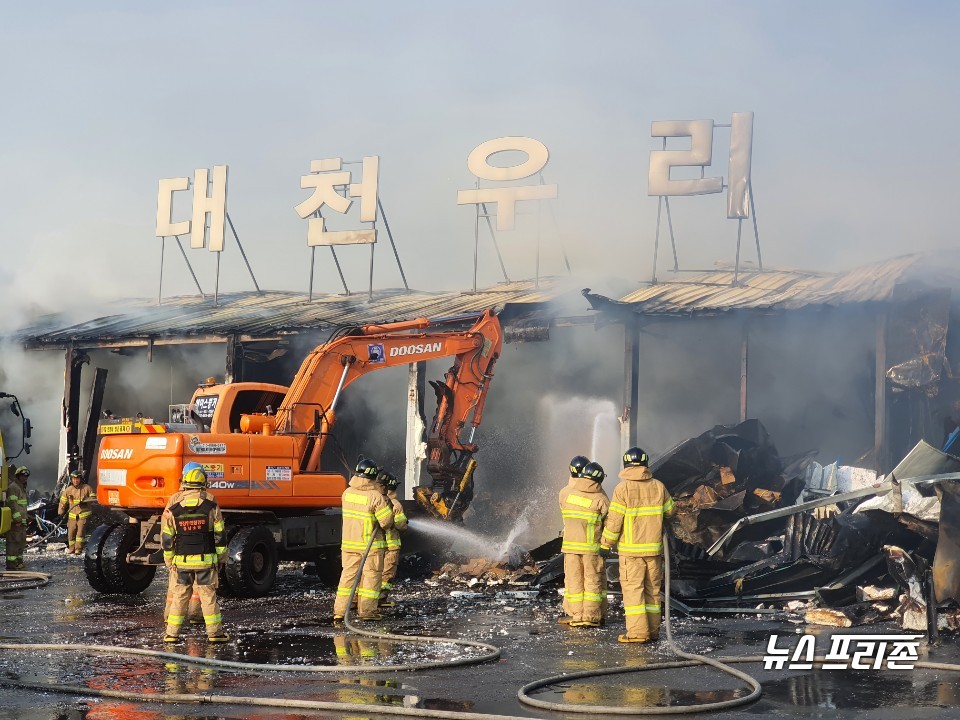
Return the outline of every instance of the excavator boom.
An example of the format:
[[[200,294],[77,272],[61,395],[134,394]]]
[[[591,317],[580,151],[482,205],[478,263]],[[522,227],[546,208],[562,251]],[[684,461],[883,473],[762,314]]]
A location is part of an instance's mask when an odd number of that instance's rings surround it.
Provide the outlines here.
[[[502,330],[497,316],[489,308],[466,330],[443,329],[451,320],[432,321],[425,318],[390,324],[362,326],[315,348],[304,360],[273,420],[274,433],[294,435],[300,473],[318,472],[321,455],[335,420],[336,405],[343,390],[362,376],[381,369],[452,356],[455,361],[442,382],[434,382],[438,403],[428,437],[428,471],[433,479],[433,491],[418,491],[418,500],[434,514],[446,518],[456,509],[458,517],[470,502],[473,469],[469,462],[478,448],[473,442],[474,431],[481,421],[486,394],[489,389],[493,367],[502,350]],[[455,507],[450,503],[459,496]]]

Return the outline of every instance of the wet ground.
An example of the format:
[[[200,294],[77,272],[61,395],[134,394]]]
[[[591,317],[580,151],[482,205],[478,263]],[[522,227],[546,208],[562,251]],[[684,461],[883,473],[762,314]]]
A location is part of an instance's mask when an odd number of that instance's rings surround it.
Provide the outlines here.
[[[414,672],[325,677],[280,673],[244,673],[217,671],[145,658],[126,658],[60,653],[8,653],[0,657],[0,676],[39,682],[157,693],[205,693],[310,699],[541,717],[562,717],[557,714],[527,710],[515,700],[518,687],[545,675],[666,660],[670,654],[661,646],[621,645],[615,641],[624,624],[615,601],[608,627],[582,631],[555,624],[561,610],[555,589],[535,600],[497,599],[493,587],[484,598],[451,599],[451,587],[429,588],[413,582],[399,584],[396,609],[374,628],[397,633],[421,633],[487,641],[503,649],[501,661],[472,667]],[[191,627],[177,652],[251,662],[314,664],[383,664],[460,656],[462,651],[440,646],[417,646],[353,636],[332,625],[332,593],[295,565],[284,566],[275,596],[257,600],[224,599],[222,611],[233,640],[225,646],[207,646],[202,627]],[[142,597],[100,596],[86,584],[80,559],[49,553],[28,556],[29,569],[51,573],[55,580],[44,588],[0,594],[0,635],[9,640],[118,645],[163,649],[161,620],[166,578],[162,572]],[[960,675],[918,669],[909,671],[763,671],[759,665],[739,665],[763,682],[763,698],[753,705],[721,714],[732,719],[759,716],[814,718],[955,718],[960,707]],[[344,714],[215,706],[143,704],[1,688],[0,719],[44,720],[61,719],[165,720],[173,718],[256,718],[377,717],[363,712]],[[733,679],[702,667],[567,683],[542,692],[540,697],[575,704],[606,704],[642,707],[722,700],[744,693]],[[678,619],[673,626],[678,640],[687,651],[729,655],[763,655],[770,634],[795,635],[803,626],[752,617],[731,619]],[[945,637],[940,648],[921,647],[921,659],[960,663],[960,639]],[[817,647],[821,653],[828,649],[830,629],[820,629]],[[854,632],[901,632],[890,625],[858,628]]]

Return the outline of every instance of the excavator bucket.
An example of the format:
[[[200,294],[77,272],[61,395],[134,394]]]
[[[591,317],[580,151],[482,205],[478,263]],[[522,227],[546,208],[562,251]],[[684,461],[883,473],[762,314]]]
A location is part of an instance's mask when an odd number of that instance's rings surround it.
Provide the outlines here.
[[[445,521],[456,521],[462,519],[463,512],[467,509],[473,497],[473,476],[477,465],[476,461],[471,458],[468,462],[464,473],[451,492],[441,494],[430,488],[422,486],[415,488],[415,495],[418,503],[432,516]]]

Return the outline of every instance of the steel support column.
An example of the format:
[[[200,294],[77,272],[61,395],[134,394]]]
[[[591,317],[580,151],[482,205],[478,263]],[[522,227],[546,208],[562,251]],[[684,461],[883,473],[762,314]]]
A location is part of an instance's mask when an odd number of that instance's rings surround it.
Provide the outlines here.
[[[89,356],[81,350],[76,350],[72,346],[65,351],[65,376],[64,395],[62,407],[60,455],[58,462],[59,478],[63,479],[70,472],[78,467],[80,454],[79,441],[79,413],[81,382],[81,373],[83,364],[89,363]]]
[[[242,381],[243,377],[243,348],[236,334],[232,334],[227,337],[226,352],[225,377],[225,382],[229,383]]]
[[[95,371],[95,377],[87,410],[86,421],[84,426],[83,445],[80,461],[80,469],[84,474],[84,480],[89,483],[91,476],[91,472],[94,462],[97,445],[98,426],[103,403],[108,370],[97,367]]]

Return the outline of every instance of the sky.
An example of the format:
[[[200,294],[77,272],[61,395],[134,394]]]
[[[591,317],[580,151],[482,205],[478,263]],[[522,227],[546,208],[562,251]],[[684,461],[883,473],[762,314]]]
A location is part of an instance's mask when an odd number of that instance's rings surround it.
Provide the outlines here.
[[[733,111],[754,111],[753,178],[758,228],[766,266],[836,271],[908,252],[956,246],[960,97],[953,46],[960,24],[960,5],[932,2],[484,2],[185,2],[98,2],[3,3],[0,7],[0,198],[0,243],[7,258],[0,271],[6,328],[22,325],[49,311],[84,319],[101,314],[108,300],[157,296],[161,241],[154,236],[158,181],[219,164],[229,164],[228,209],[261,288],[307,292],[310,260],[305,223],[292,208],[310,194],[299,186],[313,159],[380,155],[380,194],[410,286],[428,291],[472,287],[475,210],[456,204],[457,191],[474,186],[465,158],[481,142],[503,136],[529,136],[547,145],[551,155],[543,179],[559,187],[556,201],[520,205],[516,232],[498,234],[511,278],[532,277],[539,235],[542,274],[562,274],[561,243],[578,278],[614,276],[634,286],[650,277],[658,201],[646,195],[652,121],[708,118],[727,124]],[[738,223],[725,218],[723,195],[673,199],[671,206],[681,267],[702,267],[734,257]],[[219,283],[220,292],[253,289],[235,243],[228,234]],[[167,245],[163,294],[193,293],[192,282],[178,251]],[[381,224],[375,264],[376,288],[402,284]],[[339,252],[350,287],[366,287],[368,251],[354,247]],[[479,285],[502,280],[486,230],[480,233]],[[341,291],[330,254],[316,253],[315,292]],[[203,249],[187,251],[206,292],[215,286],[215,255]],[[717,128],[711,175],[726,174],[726,130]],[[189,207],[178,198],[174,220],[189,219]],[[360,225],[332,216],[344,228]],[[749,242],[743,258],[755,259]]]

